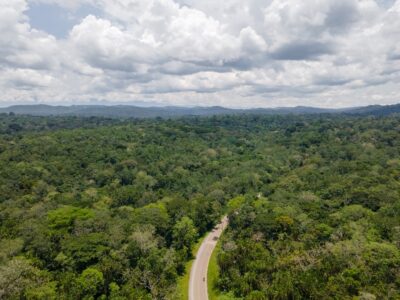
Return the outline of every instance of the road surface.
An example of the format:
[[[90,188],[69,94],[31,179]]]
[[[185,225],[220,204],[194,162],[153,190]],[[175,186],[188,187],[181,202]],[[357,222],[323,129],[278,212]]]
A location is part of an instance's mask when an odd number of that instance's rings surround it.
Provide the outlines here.
[[[225,216],[220,223],[207,236],[202,243],[196,255],[196,257],[191,269],[189,285],[189,300],[208,300],[207,279],[207,274],[208,266],[211,255],[217,244],[219,238],[224,230],[228,224],[228,218]]]

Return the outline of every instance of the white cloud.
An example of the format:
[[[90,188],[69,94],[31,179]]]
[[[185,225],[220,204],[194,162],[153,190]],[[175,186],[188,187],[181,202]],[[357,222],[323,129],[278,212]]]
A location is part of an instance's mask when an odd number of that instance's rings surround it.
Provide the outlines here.
[[[291,105],[346,106],[376,103],[391,103],[399,101],[400,92],[395,87],[400,80],[400,0],[389,7],[382,6],[373,0],[306,0],[299,2],[288,0],[229,0],[223,1],[201,0],[96,0],[74,1],[46,0],[0,0],[0,84],[7,100],[36,99],[45,102],[57,101],[61,102],[88,101],[93,99],[113,101],[148,99],[171,104],[243,106],[274,106]],[[82,5],[93,5],[102,13],[96,16],[89,15],[78,21],[65,39],[59,39],[45,32],[31,28],[26,13],[29,8],[27,3],[56,4],[73,13]]]
[[[58,61],[58,45],[55,38],[43,32],[31,29],[24,14],[27,8],[26,2],[21,0],[6,1],[2,0],[0,3],[1,8],[0,13],[0,69],[1,83],[5,88],[16,89],[33,89],[35,86],[40,87],[50,87],[51,75],[52,69],[56,68]],[[40,76],[38,70],[42,70]]]
[[[54,79],[52,76],[47,75],[35,70],[27,69],[10,69],[0,73],[3,78],[2,83],[6,83],[5,87],[20,89],[30,89],[35,88],[39,86],[42,87],[46,87],[50,86]]]

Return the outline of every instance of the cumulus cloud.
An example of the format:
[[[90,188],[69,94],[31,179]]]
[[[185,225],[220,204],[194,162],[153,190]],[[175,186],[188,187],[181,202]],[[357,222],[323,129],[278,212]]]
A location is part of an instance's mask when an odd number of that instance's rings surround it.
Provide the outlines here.
[[[400,0],[386,6],[376,0],[306,0],[299,2],[288,0],[228,0],[224,1],[202,0],[97,0],[71,1],[47,0],[0,0],[0,83],[7,101],[32,101],[68,103],[78,103],[92,101],[155,101],[167,104],[186,105],[265,106],[311,105],[318,106],[347,106],[399,102],[400,93],[396,87],[400,80]],[[33,5],[59,5],[76,23],[65,37],[52,36],[48,28],[33,28],[28,17],[29,7]],[[84,5],[94,7],[98,13],[77,18],[73,15]]]
[[[16,67],[22,67],[36,69],[42,69],[49,68],[57,61],[52,59],[52,54],[56,53],[57,49],[57,43],[54,37],[50,36],[46,33],[31,29],[24,13],[27,9],[27,5],[24,1],[20,0],[7,1],[1,0],[0,5],[2,9],[0,11],[0,62],[1,66]]]

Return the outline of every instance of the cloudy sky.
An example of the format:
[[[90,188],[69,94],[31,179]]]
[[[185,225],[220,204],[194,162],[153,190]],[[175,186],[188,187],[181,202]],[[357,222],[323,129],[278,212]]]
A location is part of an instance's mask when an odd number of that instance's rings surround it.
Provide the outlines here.
[[[23,103],[75,104],[102,103],[126,103],[203,106],[218,105],[233,107],[267,107],[303,105],[325,107],[341,107],[374,104],[390,104],[400,102],[400,0],[168,0],[0,0],[0,106]]]

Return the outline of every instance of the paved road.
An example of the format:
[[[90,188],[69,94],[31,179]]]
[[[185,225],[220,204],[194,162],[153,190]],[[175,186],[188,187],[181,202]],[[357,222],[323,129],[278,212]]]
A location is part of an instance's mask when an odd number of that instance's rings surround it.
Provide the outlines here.
[[[189,300],[208,300],[207,281],[207,273],[209,261],[212,253],[216,246],[218,240],[224,230],[228,224],[228,219],[225,215],[220,224],[217,225],[213,231],[209,233],[202,243],[199,249],[192,267],[190,275],[189,290]]]

